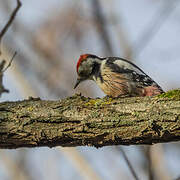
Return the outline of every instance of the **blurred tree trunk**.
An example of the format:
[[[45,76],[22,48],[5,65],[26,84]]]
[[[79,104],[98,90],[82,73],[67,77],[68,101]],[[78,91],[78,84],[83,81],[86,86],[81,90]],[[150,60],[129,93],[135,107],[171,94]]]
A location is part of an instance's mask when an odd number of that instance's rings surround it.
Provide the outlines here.
[[[51,147],[58,146],[83,146],[87,145],[91,146],[100,147],[108,145],[152,144],[161,142],[180,141],[180,101],[179,90],[174,90],[161,95],[157,97],[144,97],[118,98],[114,99],[106,97],[102,99],[91,99],[76,95],[60,101],[45,101],[38,99],[31,98],[27,100],[15,102],[8,102],[0,103],[0,148],[36,147],[41,146],[47,146]]]

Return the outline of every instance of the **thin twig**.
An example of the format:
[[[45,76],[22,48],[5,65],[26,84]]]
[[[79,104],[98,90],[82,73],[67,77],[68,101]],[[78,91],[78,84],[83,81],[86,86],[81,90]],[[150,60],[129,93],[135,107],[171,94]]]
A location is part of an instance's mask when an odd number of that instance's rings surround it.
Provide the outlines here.
[[[116,148],[119,152],[120,150],[122,154],[124,159],[125,159],[126,162],[135,180],[139,180],[139,179],[134,169],[126,155],[123,149],[119,146]]]
[[[13,60],[15,57],[17,53],[16,50],[12,57],[10,61],[6,67],[4,68],[2,72],[4,73],[11,65]]]
[[[0,56],[1,54],[1,44],[2,38],[9,28],[13,21],[18,11],[22,4],[21,4],[20,0],[17,0],[17,6],[16,7],[12,13],[8,21],[0,33]]]

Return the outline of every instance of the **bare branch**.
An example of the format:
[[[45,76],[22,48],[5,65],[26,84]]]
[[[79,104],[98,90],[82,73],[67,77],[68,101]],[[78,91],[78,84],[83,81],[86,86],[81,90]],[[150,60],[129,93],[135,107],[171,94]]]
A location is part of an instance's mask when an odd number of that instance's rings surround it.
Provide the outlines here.
[[[131,163],[125,153],[123,149],[122,149],[120,146],[116,148],[117,150],[121,152],[124,158],[124,159],[126,162],[131,172],[131,173],[133,176],[135,180],[139,180],[139,179],[132,165],[131,164]]]
[[[4,35],[7,31],[12,23],[18,11],[22,4],[21,4],[20,0],[17,0],[17,6],[16,7],[12,13],[8,21],[0,33],[0,56],[2,54],[1,49],[1,42]]]
[[[17,6],[12,13],[8,21],[0,33],[0,57],[2,53],[1,49],[2,39],[4,35],[7,31],[12,23],[18,11],[21,6],[21,4],[20,0],[17,0]],[[10,66],[16,54],[16,52],[15,52],[12,58],[6,68],[5,65],[6,61],[4,60],[3,59],[1,63],[0,61],[0,97],[1,95],[1,94],[5,92],[9,92],[8,90],[4,88],[3,84],[2,80],[3,82],[3,74]]]
[[[41,146],[47,146],[51,147],[58,146],[70,147],[75,146],[86,146],[84,145],[99,147],[110,145],[122,145],[145,144],[150,144],[175,141],[180,141],[180,90],[175,90],[161,95],[161,97],[142,97],[120,98],[113,99],[108,97],[101,99],[91,99],[76,95],[60,101],[43,101],[36,98],[17,102],[8,102],[0,103],[0,148],[36,147]]]
[[[15,57],[17,53],[16,51],[15,51],[10,61],[6,67],[2,70],[3,73],[11,66],[12,62]]]

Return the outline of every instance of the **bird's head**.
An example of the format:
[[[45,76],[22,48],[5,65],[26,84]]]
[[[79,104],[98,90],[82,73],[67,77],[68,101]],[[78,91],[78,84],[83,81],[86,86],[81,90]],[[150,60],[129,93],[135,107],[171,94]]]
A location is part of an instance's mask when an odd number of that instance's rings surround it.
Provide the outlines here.
[[[96,70],[97,65],[101,60],[102,59],[94,55],[90,54],[84,54],[82,55],[81,55],[77,63],[76,69],[77,71],[78,77],[75,85],[74,88],[75,89],[81,82],[90,79],[88,80],[92,80],[92,76],[93,76]]]

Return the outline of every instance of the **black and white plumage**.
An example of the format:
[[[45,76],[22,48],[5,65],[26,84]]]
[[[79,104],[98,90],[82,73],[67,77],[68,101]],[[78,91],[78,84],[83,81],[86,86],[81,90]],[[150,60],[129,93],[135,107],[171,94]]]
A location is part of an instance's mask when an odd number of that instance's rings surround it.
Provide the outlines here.
[[[78,61],[77,66],[78,79],[75,88],[77,87],[79,83],[85,80],[94,80],[99,87],[104,91],[104,93],[110,96],[115,97],[127,95],[130,96],[151,96],[163,93],[163,91],[161,87],[137,66],[128,60],[117,57],[111,57],[101,58],[97,56],[89,54],[83,54],[85,55],[81,55]]]

